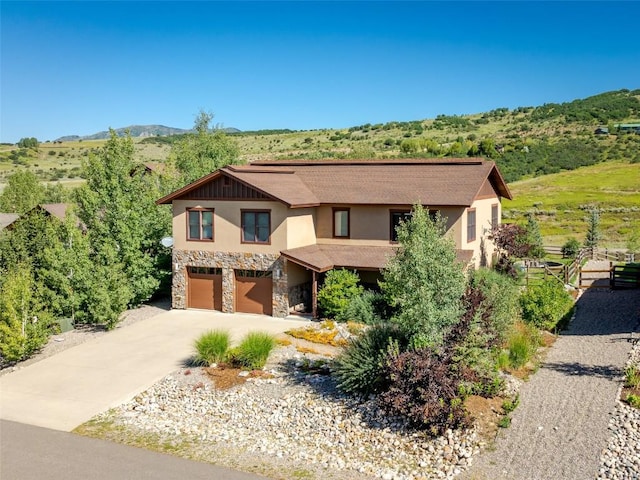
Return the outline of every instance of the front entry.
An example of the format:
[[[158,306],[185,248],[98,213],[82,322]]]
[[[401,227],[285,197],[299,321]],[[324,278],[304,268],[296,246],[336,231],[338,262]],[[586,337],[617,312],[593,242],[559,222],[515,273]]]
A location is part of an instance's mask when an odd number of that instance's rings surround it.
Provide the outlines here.
[[[188,271],[188,308],[193,308],[215,310],[222,310],[222,276],[220,268],[202,267],[197,267],[189,266]]]
[[[240,270],[235,270],[236,279],[235,294],[235,311],[245,313],[254,313],[268,315],[272,315],[273,310],[272,301],[272,272],[268,271]]]

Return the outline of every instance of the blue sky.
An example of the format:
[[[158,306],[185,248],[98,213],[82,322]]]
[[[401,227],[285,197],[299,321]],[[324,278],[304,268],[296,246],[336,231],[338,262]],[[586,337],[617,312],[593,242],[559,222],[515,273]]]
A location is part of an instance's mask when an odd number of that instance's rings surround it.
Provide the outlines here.
[[[637,34],[640,2],[339,2],[94,2],[0,1],[0,141],[9,143],[32,135],[43,141],[74,134],[80,135],[137,124],[157,124],[190,129],[200,108],[215,113],[214,123],[246,130],[273,128],[309,129],[346,127],[368,123],[432,118],[439,114],[477,113],[500,107],[528,106],[567,101],[621,88],[640,89],[640,48]]]

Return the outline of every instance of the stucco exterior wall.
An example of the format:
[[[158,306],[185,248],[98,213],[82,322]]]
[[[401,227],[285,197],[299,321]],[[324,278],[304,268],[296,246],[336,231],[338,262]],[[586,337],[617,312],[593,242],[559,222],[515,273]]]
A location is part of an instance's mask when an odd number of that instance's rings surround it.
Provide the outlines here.
[[[468,226],[467,208],[462,216],[462,248],[475,251],[473,260],[475,267],[491,265],[495,247],[493,243],[489,238],[491,230],[491,215],[492,205],[498,205],[498,217],[500,220],[501,212],[501,205],[499,199],[497,198],[487,198],[474,201],[470,208],[476,210],[476,239],[471,242],[467,242],[467,224]]]
[[[350,238],[333,238],[333,208],[329,206],[318,207],[316,218],[317,243],[326,244],[380,245],[388,245],[391,240],[391,211],[398,210],[410,210],[411,206],[399,205],[401,206],[380,205],[376,206],[350,206]],[[461,216],[465,210],[460,207],[443,207],[438,209],[443,217],[446,218],[446,235],[450,236],[456,243],[457,248],[460,248],[462,237]]]
[[[287,222],[288,208],[280,202],[262,201],[230,201],[177,200],[173,201],[173,224],[174,248],[184,250],[190,250],[238,252],[250,251],[256,253],[278,253],[282,250],[287,249]],[[256,243],[246,244],[241,243],[241,212],[243,210],[271,210],[271,241],[269,245]],[[187,241],[187,208],[215,208],[213,224],[214,236],[214,241]]]
[[[305,208],[303,209],[289,209],[288,213],[288,217],[286,221],[287,243],[287,249],[316,244],[315,212],[315,208]]]

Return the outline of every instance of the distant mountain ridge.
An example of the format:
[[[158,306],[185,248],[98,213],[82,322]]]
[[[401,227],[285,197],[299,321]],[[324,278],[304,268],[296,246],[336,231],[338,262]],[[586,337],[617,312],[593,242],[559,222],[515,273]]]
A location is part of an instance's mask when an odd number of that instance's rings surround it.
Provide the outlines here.
[[[193,129],[184,129],[164,126],[162,125],[134,125],[115,129],[114,130],[118,136],[125,136],[128,130],[131,137],[137,137],[142,138],[146,137],[163,136],[176,135],[192,133]],[[54,141],[60,141],[95,140],[108,139],[111,133],[107,130],[90,135],[81,136],[77,135],[71,135],[60,137]],[[224,133],[236,133],[241,131],[235,128],[223,128]]]

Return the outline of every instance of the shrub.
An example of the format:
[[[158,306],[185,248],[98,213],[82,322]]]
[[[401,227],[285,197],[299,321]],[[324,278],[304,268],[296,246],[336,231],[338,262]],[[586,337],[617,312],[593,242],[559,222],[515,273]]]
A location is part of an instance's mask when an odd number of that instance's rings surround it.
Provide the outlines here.
[[[249,332],[243,339],[237,348],[234,352],[234,362],[251,369],[259,369],[263,367],[276,344],[275,338],[271,335],[265,332]]]
[[[230,343],[230,336],[229,332],[221,330],[213,330],[202,334],[194,343],[196,351],[195,362],[199,364],[208,366],[214,363],[219,363],[225,360]]]
[[[369,290],[366,290],[359,295],[352,297],[343,312],[336,319],[340,321],[353,321],[369,325],[380,323],[383,319],[383,313],[386,303],[382,295]]]
[[[548,279],[540,284],[530,286],[520,298],[523,319],[539,328],[551,331],[555,329],[559,322],[570,316],[573,306],[573,298],[556,279]]]
[[[628,394],[626,398],[626,402],[632,407],[639,409],[640,409],[640,396],[638,395],[632,394]]]
[[[535,328],[519,321],[514,327],[512,332],[508,339],[507,345],[508,347],[508,362],[510,367],[516,369],[525,365],[535,354],[540,343],[540,336]]]
[[[374,392],[379,392],[388,385],[388,379],[384,377],[385,359],[391,346],[403,350],[408,346],[408,339],[405,333],[396,326],[388,324],[378,324],[364,331],[360,336],[353,338],[343,352],[335,359],[333,369],[338,382],[338,387],[345,392],[365,395]]]
[[[640,368],[636,365],[631,365],[625,368],[625,386],[632,388],[637,388],[640,384]]]
[[[463,405],[463,399],[459,397],[460,382],[450,355],[437,352],[429,348],[391,354],[387,362],[386,374],[390,380],[390,386],[380,397],[382,408],[392,415],[400,415],[406,418],[413,427],[427,429],[433,434],[441,434],[448,428],[455,428],[468,425],[469,421]]]
[[[576,238],[572,237],[562,246],[562,253],[563,257],[570,258],[575,258],[579,251],[581,246],[579,241]]]
[[[346,345],[346,340],[343,338],[336,338],[339,332],[335,327],[328,328],[318,328],[311,326],[294,329],[284,332],[288,335],[314,343],[335,346],[342,346]]]
[[[317,301],[323,315],[332,318],[337,318],[342,316],[351,299],[362,294],[364,289],[359,284],[359,276],[355,272],[344,269],[335,269],[327,272],[323,285],[318,292],[318,297]]]

